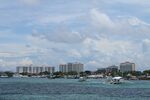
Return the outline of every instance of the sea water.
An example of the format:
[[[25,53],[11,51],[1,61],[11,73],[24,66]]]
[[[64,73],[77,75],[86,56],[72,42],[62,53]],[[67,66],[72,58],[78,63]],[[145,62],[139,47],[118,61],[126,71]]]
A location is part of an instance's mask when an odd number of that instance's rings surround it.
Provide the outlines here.
[[[79,83],[77,79],[56,79],[38,78],[0,78],[0,100],[150,100],[150,81],[143,81],[139,80],[133,81],[126,81],[125,83],[121,84],[110,84],[106,82],[102,79],[88,79],[88,80],[84,82],[80,82]]]

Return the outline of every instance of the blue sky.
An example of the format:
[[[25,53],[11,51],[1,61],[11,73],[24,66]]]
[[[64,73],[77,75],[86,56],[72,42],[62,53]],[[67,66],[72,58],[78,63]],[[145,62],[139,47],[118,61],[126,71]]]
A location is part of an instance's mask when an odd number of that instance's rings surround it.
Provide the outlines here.
[[[36,65],[50,65],[58,67],[59,63],[76,62],[81,62],[85,64],[85,69],[95,70],[98,68],[106,67],[110,65],[118,65],[122,62],[127,61],[135,62],[137,71],[138,70],[150,69],[150,25],[150,0],[84,0],[12,0],[0,0],[0,70],[15,70],[16,65],[27,65],[31,64]]]

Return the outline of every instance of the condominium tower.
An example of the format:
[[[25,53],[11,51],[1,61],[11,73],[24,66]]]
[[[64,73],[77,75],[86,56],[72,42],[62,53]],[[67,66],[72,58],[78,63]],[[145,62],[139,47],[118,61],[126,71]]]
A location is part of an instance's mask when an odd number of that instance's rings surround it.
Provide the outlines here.
[[[54,67],[44,66],[20,66],[16,67],[17,74],[18,73],[26,73],[35,74],[39,74],[41,72],[45,72],[46,71],[50,73],[53,73],[55,69]]]

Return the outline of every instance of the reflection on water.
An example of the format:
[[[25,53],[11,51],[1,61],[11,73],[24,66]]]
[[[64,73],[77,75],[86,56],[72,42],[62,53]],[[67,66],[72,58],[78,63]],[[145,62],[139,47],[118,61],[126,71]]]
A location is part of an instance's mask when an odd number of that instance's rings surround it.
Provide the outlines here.
[[[97,79],[93,80],[88,80],[85,82],[78,82],[78,80],[72,79],[55,79],[51,80],[47,79],[31,78],[5,78],[1,79],[0,80],[0,100],[121,100],[119,99],[126,100],[150,100],[150,81],[129,81],[124,84],[122,84],[116,85],[107,83],[106,84],[104,80]]]

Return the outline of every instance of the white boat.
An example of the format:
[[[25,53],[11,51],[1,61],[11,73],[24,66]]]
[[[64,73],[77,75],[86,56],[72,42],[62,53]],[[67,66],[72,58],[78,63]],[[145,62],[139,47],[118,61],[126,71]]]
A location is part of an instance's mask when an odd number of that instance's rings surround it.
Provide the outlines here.
[[[121,84],[123,82],[123,78],[121,77],[113,77],[110,82],[112,84]]]
[[[79,80],[79,82],[83,82],[86,81],[86,77],[80,77]]]

